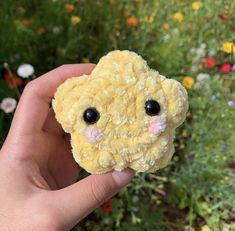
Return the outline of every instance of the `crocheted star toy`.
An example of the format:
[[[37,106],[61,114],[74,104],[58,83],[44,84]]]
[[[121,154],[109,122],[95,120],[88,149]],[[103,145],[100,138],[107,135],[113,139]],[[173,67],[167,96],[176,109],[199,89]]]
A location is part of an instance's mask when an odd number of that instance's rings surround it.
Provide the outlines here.
[[[164,77],[154,70],[149,68],[145,60],[135,53],[127,50],[123,51],[113,51],[102,57],[90,75],[83,75],[79,77],[72,77],[59,86],[55,94],[52,104],[55,112],[56,118],[66,132],[71,134],[71,141],[72,151],[75,161],[87,171],[93,174],[99,174],[114,170],[120,171],[126,168],[130,168],[138,172],[153,172],[165,166],[170,160],[174,152],[174,147],[173,142],[174,138],[175,128],[181,125],[185,119],[188,108],[187,92],[184,88],[178,81]]]

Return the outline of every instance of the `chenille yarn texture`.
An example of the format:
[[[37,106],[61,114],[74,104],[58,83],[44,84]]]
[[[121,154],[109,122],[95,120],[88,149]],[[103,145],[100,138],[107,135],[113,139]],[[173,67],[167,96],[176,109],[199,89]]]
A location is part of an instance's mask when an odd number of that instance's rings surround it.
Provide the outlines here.
[[[174,152],[174,147],[173,142],[174,138],[175,128],[182,124],[185,119],[188,108],[187,92],[184,88],[178,81],[164,77],[154,70],[149,68],[145,60],[135,53],[127,50],[123,51],[116,50],[109,53],[106,56],[102,57],[90,75],[83,75],[79,77],[72,77],[59,86],[55,94],[52,104],[55,112],[56,118],[66,132],[71,134],[72,153],[76,162],[87,171],[93,174],[99,174],[114,170],[120,171],[128,167],[138,172],[153,172],[165,166],[170,160]],[[95,108],[99,114],[99,118],[95,123],[89,124],[84,120],[84,112],[89,108]],[[146,111],[146,102],[153,99],[160,107],[160,111],[155,115],[149,115]]]

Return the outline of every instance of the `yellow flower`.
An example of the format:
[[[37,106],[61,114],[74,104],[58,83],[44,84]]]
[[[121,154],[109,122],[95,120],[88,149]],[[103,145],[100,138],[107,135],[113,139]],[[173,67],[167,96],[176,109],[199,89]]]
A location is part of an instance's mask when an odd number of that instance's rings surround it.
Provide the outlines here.
[[[145,22],[150,24],[154,21],[154,17],[152,16],[148,16],[150,17],[145,17],[144,20]]]
[[[200,6],[202,5],[200,1],[196,1],[192,3],[192,8],[193,10],[197,10],[202,7]]]
[[[201,231],[211,231],[211,229],[206,225],[205,225],[201,227]]]
[[[169,30],[170,28],[170,27],[169,23],[164,23],[163,26],[164,31],[165,30]]]
[[[235,52],[235,44],[234,44],[231,42],[224,42],[222,46],[222,50],[226,53],[228,53],[231,54],[229,53]]]
[[[177,12],[173,15],[173,19],[176,21],[181,22],[182,21],[184,16],[183,15],[181,12]]]
[[[182,132],[182,136],[186,138],[187,136],[188,138],[188,134],[189,135],[187,130],[185,128]]]
[[[80,17],[76,16],[71,16],[71,21],[72,25],[76,25],[76,24],[80,23],[81,20]]]
[[[192,88],[195,82],[195,79],[194,78],[190,76],[186,76],[185,78],[184,76],[182,83],[185,88],[190,89]]]

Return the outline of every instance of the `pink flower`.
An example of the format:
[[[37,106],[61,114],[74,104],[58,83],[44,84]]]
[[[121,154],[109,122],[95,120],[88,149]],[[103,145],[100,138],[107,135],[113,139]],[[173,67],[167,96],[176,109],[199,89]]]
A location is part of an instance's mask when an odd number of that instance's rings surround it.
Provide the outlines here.
[[[204,62],[204,66],[207,68],[211,68],[215,66],[215,59],[213,57],[209,57],[205,59]]]
[[[222,64],[220,68],[220,72],[221,71],[224,73],[229,73],[231,71],[232,67],[232,65],[228,63],[224,63],[226,64]]]
[[[13,112],[16,107],[17,101],[13,98],[4,98],[1,103],[0,106],[0,107],[5,113],[9,113]]]

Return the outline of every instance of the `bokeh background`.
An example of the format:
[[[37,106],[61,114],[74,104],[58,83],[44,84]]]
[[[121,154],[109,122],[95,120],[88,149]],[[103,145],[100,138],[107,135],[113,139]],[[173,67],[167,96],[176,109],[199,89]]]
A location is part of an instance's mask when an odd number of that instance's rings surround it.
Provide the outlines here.
[[[36,0],[1,0],[0,7],[0,129],[0,142],[3,143],[9,128],[18,101],[25,85],[42,74],[60,65],[67,63],[81,63],[96,62],[109,51],[116,49],[127,49],[137,52],[145,58],[151,67],[156,69],[162,74],[180,81],[188,89],[190,106],[186,122],[178,129],[175,142],[176,152],[170,165],[155,174],[138,174],[130,185],[116,196],[104,204],[76,226],[73,230],[112,230],[197,231],[229,231],[235,230],[235,74],[235,2],[231,0],[206,0],[200,1],[180,0]]]

